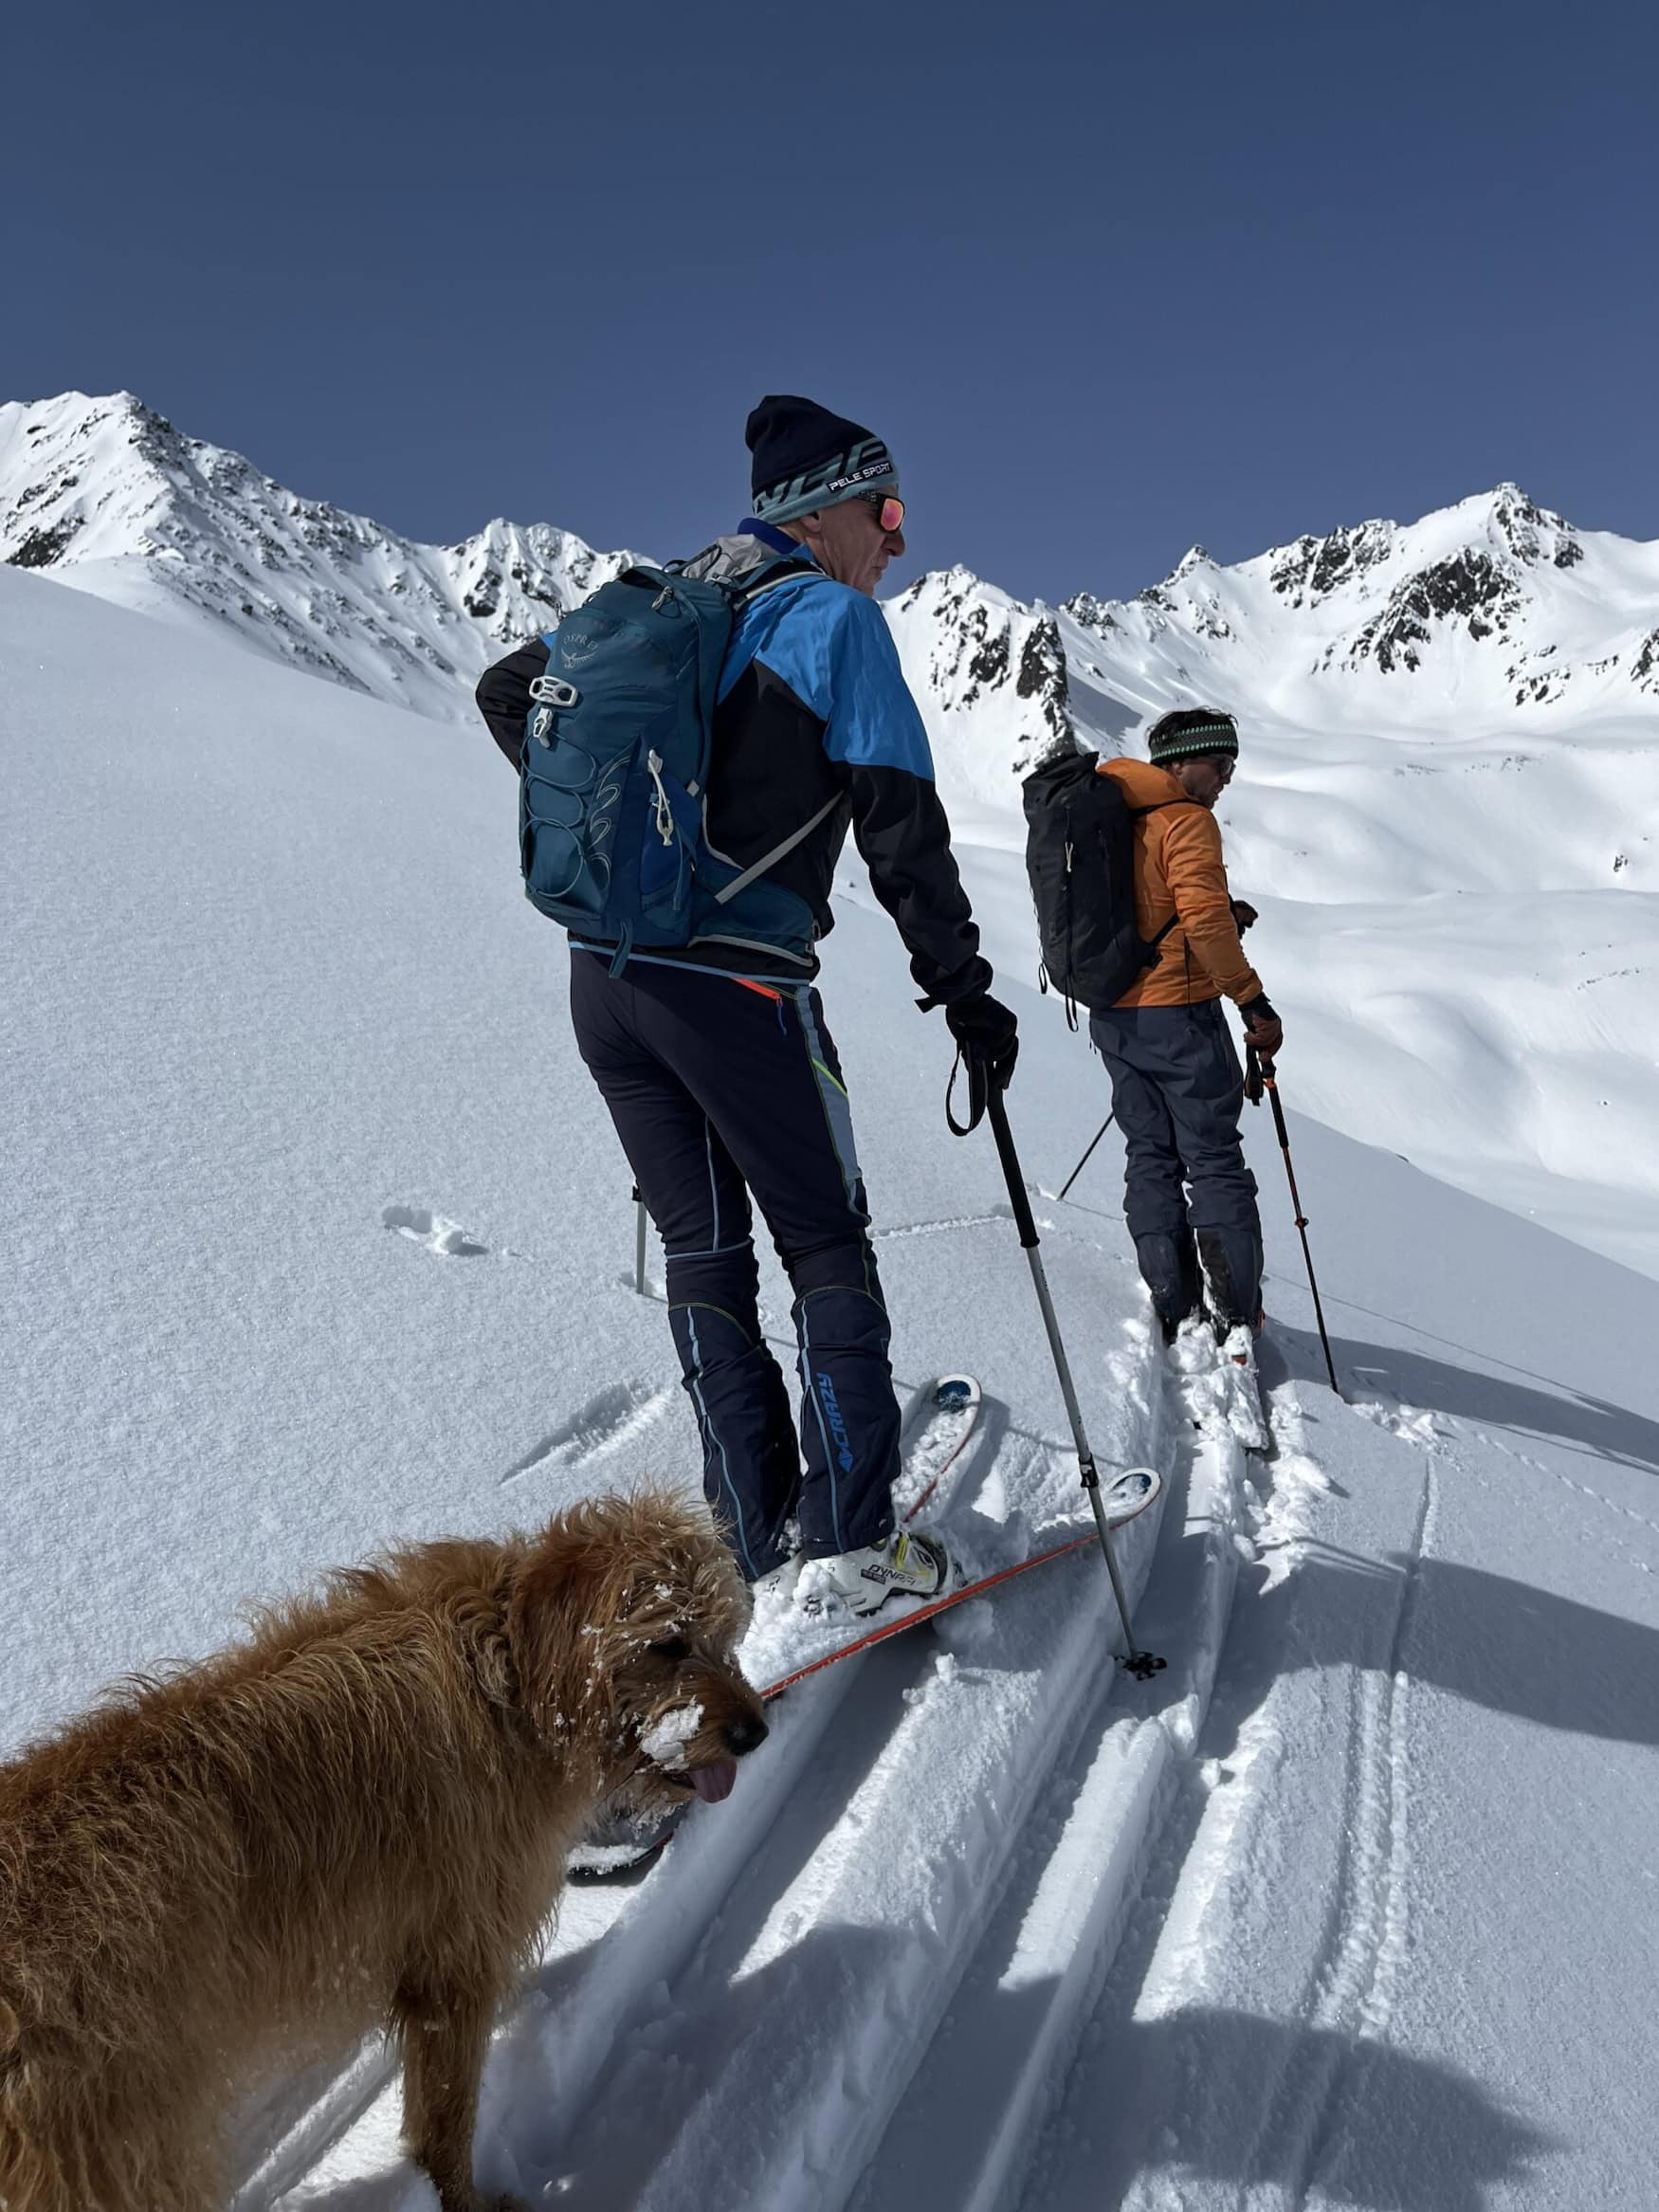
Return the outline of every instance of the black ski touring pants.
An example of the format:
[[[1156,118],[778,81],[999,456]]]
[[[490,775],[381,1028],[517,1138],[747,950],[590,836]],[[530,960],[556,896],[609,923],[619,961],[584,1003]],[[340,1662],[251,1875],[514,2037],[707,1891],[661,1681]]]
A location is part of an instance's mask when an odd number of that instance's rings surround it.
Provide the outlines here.
[[[806,1553],[818,1557],[871,1545],[890,1530],[901,1423],[888,1363],[889,1324],[879,1281],[845,1086],[815,988],[754,980],[637,955],[613,978],[604,956],[573,946],[571,1011],[579,1050],[604,1098],[666,1254],[668,1316],[702,1439],[705,1490],[746,1577],[754,1581],[787,1557],[786,1521],[797,1515]],[[798,1450],[784,1379],[761,1333],[750,1199],[754,1196],[792,1285],[803,1402]]]

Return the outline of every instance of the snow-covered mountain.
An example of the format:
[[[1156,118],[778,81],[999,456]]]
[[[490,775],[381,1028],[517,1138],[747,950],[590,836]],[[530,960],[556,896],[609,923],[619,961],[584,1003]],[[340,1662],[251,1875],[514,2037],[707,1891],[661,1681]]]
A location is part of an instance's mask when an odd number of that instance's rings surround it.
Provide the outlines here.
[[[1294,729],[1328,756],[1346,736],[1450,744],[1499,738],[1518,765],[1535,741],[1577,737],[1616,722],[1659,738],[1659,545],[1574,528],[1508,484],[1405,525],[1379,520],[1298,541],[1225,568],[1194,546],[1167,578],[1126,602],[1078,594],[1058,610],[1019,602],[960,569],[922,576],[888,606],[911,680],[928,705],[945,757],[989,803],[1012,802],[1012,783],[1049,735],[1067,726],[1107,753],[1121,749],[1140,725],[1176,705],[1221,704],[1239,715],[1249,743],[1259,733]]]
[[[1580,531],[1506,484],[1408,524],[1370,520],[1222,568],[1195,545],[1166,578],[1127,602],[1079,593],[1059,611],[1016,599],[960,567],[926,574],[889,604],[912,678],[953,744],[1001,790],[1071,719],[1110,747],[1148,715],[1194,699],[1225,702],[1244,716],[1309,727],[1432,728],[1472,736],[1503,722],[1520,740],[1595,716],[1659,718],[1659,544]],[[0,406],[0,558],[150,612],[209,612],[261,651],[443,720],[468,716],[467,683],[493,651],[551,623],[632,557],[595,549],[557,527],[496,521],[454,547],[420,545],[364,518],[285,490],[239,455],[183,434],[128,393],[100,399],[71,393],[35,405]],[[991,733],[993,759],[980,760],[979,730]]]
[[[1127,602],[1079,594],[1058,609],[1019,600],[960,568],[927,573],[886,606],[902,657],[926,719],[961,858],[999,972],[1035,978],[1017,777],[1036,754],[1069,732],[1109,752],[1125,748],[1157,712],[1204,700],[1239,714],[1245,751],[1223,809],[1232,879],[1264,911],[1249,949],[1289,1024],[1285,1073],[1305,1111],[1638,1266],[1659,1273],[1659,1069],[1653,1003],[1659,936],[1659,545],[1576,528],[1508,484],[1408,523],[1369,521],[1221,567],[1195,547],[1165,580]],[[548,624],[627,561],[554,528],[498,522],[455,548],[425,547],[276,484],[237,455],[183,436],[129,395],[0,408],[0,558],[151,614],[210,626],[264,654],[445,722],[470,722],[472,678],[494,653]]]
[[[1536,725],[1540,709],[1562,704],[1577,713],[1659,706],[1659,544],[1636,544],[1608,533],[1583,533],[1506,484],[1406,525],[1379,520],[1311,537],[1225,569],[1195,545],[1164,581],[1125,604],[1078,595],[1066,612],[1101,640],[1104,663],[1179,683],[1216,684],[1251,705],[1283,708],[1319,700],[1324,707],[1397,721],[1434,712],[1449,696],[1465,715],[1522,715]]]
[[[259,651],[358,690],[447,721],[469,713],[471,683],[495,653],[553,623],[629,561],[626,553],[599,554],[572,534],[542,524],[524,527],[499,519],[455,547],[420,545],[367,519],[285,490],[238,454],[183,434],[128,393],[98,399],[72,393],[33,406],[0,406],[0,558],[151,614],[207,614]]]

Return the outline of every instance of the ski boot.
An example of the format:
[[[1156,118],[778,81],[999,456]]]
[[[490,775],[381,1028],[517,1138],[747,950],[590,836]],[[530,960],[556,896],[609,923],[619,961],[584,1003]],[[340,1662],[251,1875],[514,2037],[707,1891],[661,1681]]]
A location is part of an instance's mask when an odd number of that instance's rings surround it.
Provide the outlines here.
[[[873,1615],[894,1595],[928,1599],[947,1594],[956,1579],[956,1568],[945,1546],[937,1537],[913,1529],[898,1530],[875,1545],[812,1561],[811,1597],[831,1596],[857,1618]]]

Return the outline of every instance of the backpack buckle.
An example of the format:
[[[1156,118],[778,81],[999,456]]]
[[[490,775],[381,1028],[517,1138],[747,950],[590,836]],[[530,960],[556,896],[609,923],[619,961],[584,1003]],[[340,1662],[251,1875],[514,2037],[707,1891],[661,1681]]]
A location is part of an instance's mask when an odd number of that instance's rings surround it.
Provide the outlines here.
[[[564,679],[545,674],[533,680],[529,686],[529,696],[538,706],[531,720],[530,730],[533,739],[546,748],[552,747],[555,719],[557,711],[573,707],[579,703],[580,695],[578,688]]]
[[[580,695],[578,688],[564,679],[545,674],[533,680],[529,686],[529,694],[532,699],[556,710],[572,708],[579,703]]]

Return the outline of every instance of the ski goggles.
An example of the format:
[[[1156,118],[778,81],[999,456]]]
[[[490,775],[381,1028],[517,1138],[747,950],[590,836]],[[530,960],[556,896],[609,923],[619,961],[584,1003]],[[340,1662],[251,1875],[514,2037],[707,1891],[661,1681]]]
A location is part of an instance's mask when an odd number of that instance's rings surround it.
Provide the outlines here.
[[[905,503],[901,498],[872,490],[853,494],[854,498],[870,507],[876,515],[881,530],[885,534],[895,534],[901,530],[905,517]]]

